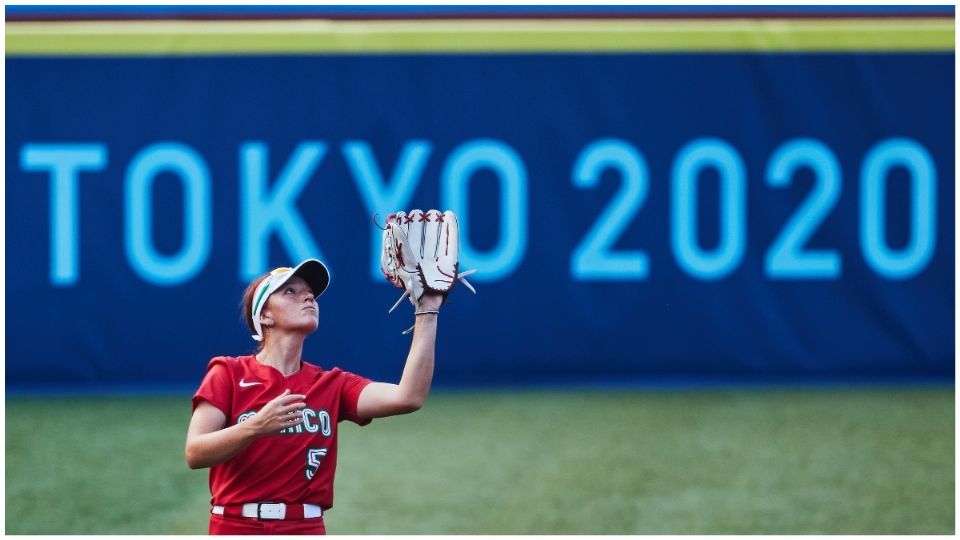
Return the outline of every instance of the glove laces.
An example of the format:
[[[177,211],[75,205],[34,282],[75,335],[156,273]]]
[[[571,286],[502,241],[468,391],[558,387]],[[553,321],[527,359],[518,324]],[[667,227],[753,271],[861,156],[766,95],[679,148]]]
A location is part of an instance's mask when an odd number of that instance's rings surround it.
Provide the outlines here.
[[[477,269],[471,269],[458,274],[457,279],[467,287],[473,294],[477,294],[477,292],[473,285],[466,279],[466,276],[476,273]],[[409,291],[404,291],[398,299],[388,311],[388,314],[395,310],[398,305],[408,298],[410,294]],[[431,310],[432,311],[419,311],[415,312],[415,316],[427,314],[437,314],[440,312]],[[402,332],[402,335],[406,335],[413,331],[415,324]]]

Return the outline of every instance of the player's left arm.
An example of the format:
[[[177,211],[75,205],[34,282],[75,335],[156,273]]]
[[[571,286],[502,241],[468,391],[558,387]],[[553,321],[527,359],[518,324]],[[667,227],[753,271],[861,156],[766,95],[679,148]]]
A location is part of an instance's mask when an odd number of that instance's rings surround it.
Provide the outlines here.
[[[409,413],[419,410],[427,399],[433,378],[437,327],[437,314],[426,314],[416,316],[412,343],[399,384],[376,382],[367,385],[360,394],[357,406],[358,417],[366,418],[377,418]],[[443,300],[441,295],[428,293],[421,299],[419,311],[438,311]]]

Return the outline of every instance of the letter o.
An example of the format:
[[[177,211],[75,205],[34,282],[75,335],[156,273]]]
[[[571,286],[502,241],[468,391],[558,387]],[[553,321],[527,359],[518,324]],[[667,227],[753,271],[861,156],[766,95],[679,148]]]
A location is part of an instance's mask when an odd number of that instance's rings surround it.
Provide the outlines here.
[[[128,168],[125,181],[125,246],[128,259],[134,270],[147,281],[160,286],[173,286],[188,280],[201,270],[209,257],[211,232],[210,217],[211,198],[210,193],[210,176],[206,165],[201,156],[191,148],[177,143],[158,143],[145,148],[134,157]],[[166,256],[157,252],[153,245],[152,232],[152,188],[155,177],[162,172],[173,172],[181,180],[184,190],[184,243],[175,255]]]
[[[446,161],[442,175],[443,207],[457,213],[460,231],[460,269],[476,268],[478,272],[472,279],[479,281],[495,281],[503,278],[512,272],[522,261],[527,244],[527,176],[522,160],[514,150],[503,142],[487,139],[480,139],[465,143],[456,149]],[[471,246],[469,230],[470,224],[469,183],[474,173],[481,168],[491,169],[498,177],[500,189],[500,202],[499,239],[494,248],[484,254]]]

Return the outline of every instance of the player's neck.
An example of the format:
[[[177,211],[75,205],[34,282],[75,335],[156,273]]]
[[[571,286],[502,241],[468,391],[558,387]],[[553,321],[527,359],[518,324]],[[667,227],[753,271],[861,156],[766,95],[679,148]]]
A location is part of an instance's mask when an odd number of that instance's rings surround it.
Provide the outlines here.
[[[302,336],[271,336],[271,339],[265,343],[263,349],[256,354],[257,361],[263,364],[271,366],[281,372],[284,376],[288,376],[300,370],[303,344],[303,340]]]

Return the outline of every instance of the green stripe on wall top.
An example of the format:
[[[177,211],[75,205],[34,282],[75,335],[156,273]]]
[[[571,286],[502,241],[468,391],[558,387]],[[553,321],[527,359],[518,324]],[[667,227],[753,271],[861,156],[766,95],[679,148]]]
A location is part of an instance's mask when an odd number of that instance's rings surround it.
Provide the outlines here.
[[[163,21],[6,22],[6,56],[172,55],[199,55],[433,53],[700,52],[860,52],[954,51],[955,28],[953,18],[840,18],[836,19],[636,19],[531,20],[527,19],[343,21],[337,20]]]

